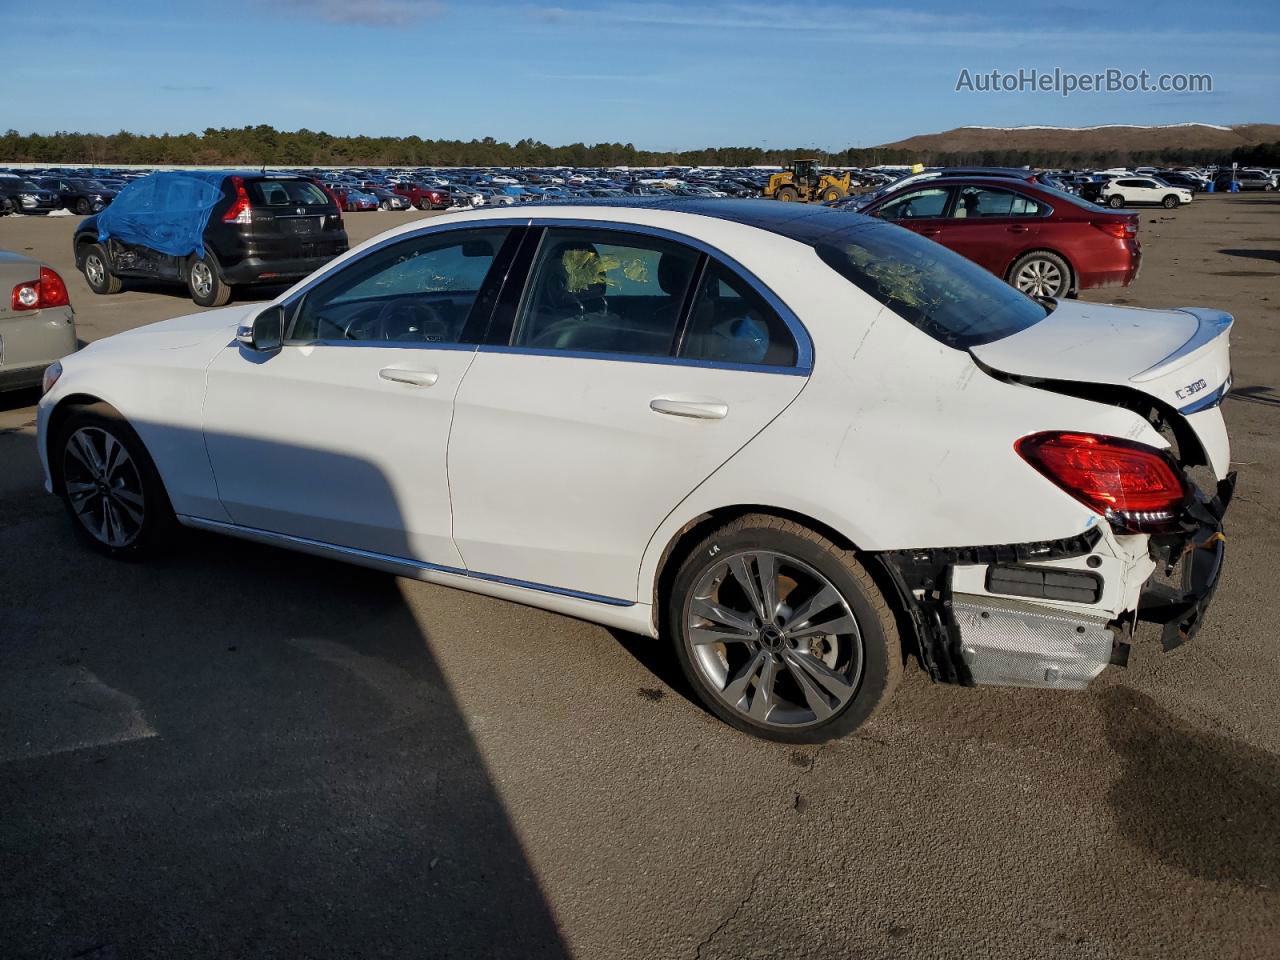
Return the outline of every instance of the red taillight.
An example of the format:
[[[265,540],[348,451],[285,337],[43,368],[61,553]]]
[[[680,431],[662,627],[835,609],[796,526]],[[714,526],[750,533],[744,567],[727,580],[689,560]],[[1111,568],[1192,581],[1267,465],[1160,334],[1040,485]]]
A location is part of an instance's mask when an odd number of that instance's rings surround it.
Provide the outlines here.
[[[1131,220],[1105,220],[1103,221],[1091,221],[1092,226],[1117,239],[1132,239],[1136,237],[1137,231],[1137,225]]]
[[[1166,454],[1156,448],[1119,438],[1089,434],[1054,431],[1034,434],[1020,439],[1014,446],[1018,454],[1048,479],[1080,502],[1106,517],[1117,527],[1129,531],[1161,529],[1177,518],[1188,495],[1182,476]]]
[[[58,273],[46,267],[41,267],[38,279],[19,284],[13,288],[11,298],[11,308],[15,311],[22,311],[69,305],[69,295],[64,282]]]
[[[247,224],[252,223],[251,205],[242,176],[232,176],[232,183],[236,193],[236,199],[231,208],[224,214],[223,221],[228,223]]]

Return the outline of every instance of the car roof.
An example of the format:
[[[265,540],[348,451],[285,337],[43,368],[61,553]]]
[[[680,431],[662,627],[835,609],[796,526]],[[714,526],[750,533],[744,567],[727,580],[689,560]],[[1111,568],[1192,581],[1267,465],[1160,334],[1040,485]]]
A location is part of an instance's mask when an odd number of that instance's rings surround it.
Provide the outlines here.
[[[882,221],[859,214],[818,206],[789,203],[765,199],[736,199],[701,196],[645,196],[575,198],[539,201],[520,206],[522,211],[543,208],[563,209],[573,207],[592,208],[596,210],[644,210],[688,214],[723,220],[757,228],[810,245],[835,230],[847,229],[858,224],[879,225]]]

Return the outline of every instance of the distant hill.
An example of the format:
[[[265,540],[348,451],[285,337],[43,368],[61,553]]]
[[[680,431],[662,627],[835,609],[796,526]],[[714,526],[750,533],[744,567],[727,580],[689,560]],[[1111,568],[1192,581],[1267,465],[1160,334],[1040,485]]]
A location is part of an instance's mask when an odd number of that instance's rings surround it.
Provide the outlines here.
[[[1017,127],[966,126],[939,133],[919,135],[884,145],[874,149],[915,152],[924,160],[936,155],[993,151],[1015,151],[1067,153],[1121,153],[1132,154],[1171,150],[1175,151],[1220,150],[1225,153],[1233,149],[1280,141],[1280,124],[1246,124],[1229,126],[1195,123],[1180,123],[1160,126],[1125,125],[1105,125],[1082,127],[1023,126]]]

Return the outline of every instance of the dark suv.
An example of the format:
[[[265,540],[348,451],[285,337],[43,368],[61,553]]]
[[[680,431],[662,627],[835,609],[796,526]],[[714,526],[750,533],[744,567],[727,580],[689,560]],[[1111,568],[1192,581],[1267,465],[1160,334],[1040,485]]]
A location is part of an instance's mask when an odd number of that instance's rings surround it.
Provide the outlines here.
[[[43,215],[59,208],[61,204],[56,193],[39,187],[29,180],[19,176],[0,174],[0,212],[7,208],[9,212],[33,215]]]
[[[118,293],[125,277],[186,283],[195,304],[220,307],[230,300],[234,287],[257,284],[280,284],[306,276],[349,248],[340,210],[329,195],[305,178],[247,173],[157,173],[129,184],[108,209],[81,222],[73,237],[75,261],[95,294]]]
[[[81,215],[99,212],[112,202],[118,191],[107,186],[93,179],[62,177],[51,177],[36,181],[39,187],[57,194],[63,207]]]

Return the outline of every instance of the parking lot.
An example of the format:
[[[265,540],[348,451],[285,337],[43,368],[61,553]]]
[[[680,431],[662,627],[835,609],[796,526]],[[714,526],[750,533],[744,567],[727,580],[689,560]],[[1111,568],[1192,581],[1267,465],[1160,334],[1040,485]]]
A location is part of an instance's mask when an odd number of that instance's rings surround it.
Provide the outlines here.
[[[1146,634],[1124,670],[1108,669],[1085,694],[934,686],[913,665],[891,705],[855,736],[820,747],[791,748],[742,736],[695,705],[667,651],[652,642],[528,608],[236,541],[197,534],[160,566],[113,563],[79,546],[58,502],[41,491],[33,393],[0,395],[0,957],[302,956],[311,957],[849,958],[936,957],[1135,958],[1280,956],[1280,649],[1280,592],[1272,582],[1280,513],[1280,198],[1260,195],[1208,195],[1181,209],[1142,211],[1143,273],[1130,288],[1087,292],[1085,299],[1154,307],[1208,305],[1233,312],[1234,390],[1224,406],[1240,478],[1229,519],[1228,567],[1205,628],[1193,643],[1168,655]],[[66,279],[83,341],[194,310],[182,288],[154,287],[95,298],[71,262],[74,217],[0,219],[0,248],[44,257]],[[348,214],[352,244],[424,213]]]

